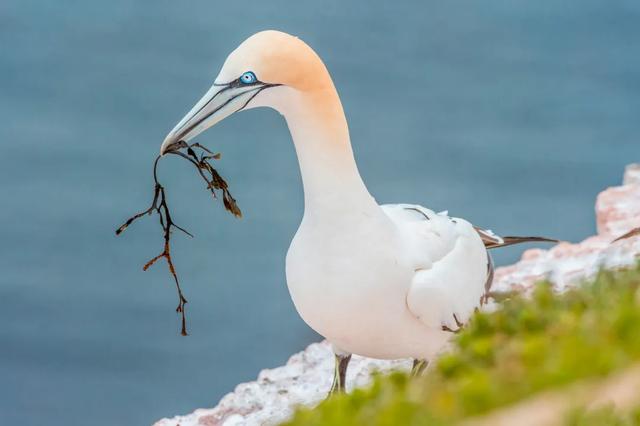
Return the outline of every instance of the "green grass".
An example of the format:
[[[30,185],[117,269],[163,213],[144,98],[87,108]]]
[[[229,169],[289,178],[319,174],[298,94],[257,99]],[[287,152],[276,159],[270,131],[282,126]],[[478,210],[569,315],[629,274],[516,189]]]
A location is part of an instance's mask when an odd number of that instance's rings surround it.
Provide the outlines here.
[[[502,301],[495,312],[476,314],[467,328],[456,337],[451,351],[440,358],[426,376],[415,380],[400,372],[377,376],[369,388],[355,390],[347,395],[340,395],[324,402],[314,409],[299,409],[288,425],[380,425],[446,425],[508,405],[543,390],[565,385],[583,378],[600,377],[640,359],[640,265],[634,268],[617,272],[602,271],[594,281],[559,295],[553,293],[548,283],[539,283],[530,299],[515,295]],[[592,425],[588,421],[596,414],[588,413],[581,417],[576,413],[573,425]]]

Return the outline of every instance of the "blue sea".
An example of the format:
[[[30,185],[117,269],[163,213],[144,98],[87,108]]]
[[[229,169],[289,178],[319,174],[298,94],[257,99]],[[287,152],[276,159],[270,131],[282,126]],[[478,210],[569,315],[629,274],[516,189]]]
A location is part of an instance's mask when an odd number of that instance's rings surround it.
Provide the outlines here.
[[[403,1],[254,1],[58,1],[2,0],[0,12],[0,425],[147,425],[160,418],[212,406],[239,382],[252,380],[260,369],[280,365],[293,353],[320,339],[297,315],[286,290],[284,266],[285,253],[303,213],[302,189],[295,155],[285,123],[273,110],[252,110],[235,115],[197,139],[223,155],[218,165],[245,215],[240,221],[225,212],[220,202],[213,201],[190,165],[174,157],[160,163],[175,221],[195,233],[195,238],[174,234],[173,257],[186,293],[190,336],[180,337],[175,289],[164,263],[142,272],[142,264],[162,250],[162,235],[156,218],[142,219],[118,238],[113,230],[131,214],[148,206],[152,195],[151,166],[164,136],[211,84],[227,54],[251,33],[272,28],[296,34],[313,46],[325,61],[342,96],[361,173],[378,202],[415,202],[465,218],[502,234],[538,234],[576,241],[594,232],[594,198],[600,190],[620,182],[624,164],[640,160],[640,3],[636,1]],[[498,265],[517,261],[523,246],[496,253]]]

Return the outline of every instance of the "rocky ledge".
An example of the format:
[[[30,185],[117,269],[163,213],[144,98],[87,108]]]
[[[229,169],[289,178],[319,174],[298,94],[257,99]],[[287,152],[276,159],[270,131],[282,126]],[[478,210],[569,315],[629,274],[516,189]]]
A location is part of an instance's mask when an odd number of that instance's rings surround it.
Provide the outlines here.
[[[563,242],[548,250],[532,249],[525,252],[520,261],[513,265],[497,268],[493,289],[497,291],[528,291],[537,282],[544,279],[549,280],[560,291],[591,277],[601,268],[620,268],[635,263],[640,255],[640,235],[612,243],[613,240],[634,228],[640,227],[640,164],[633,164],[626,168],[623,185],[609,188],[599,194],[596,202],[597,234],[575,244]],[[216,426],[277,424],[289,417],[296,405],[314,405],[326,396],[333,373],[333,359],[329,345],[325,342],[312,344],[303,351],[292,356],[285,366],[261,371],[256,381],[238,385],[234,391],[224,396],[216,407],[209,409],[199,409],[188,415],[162,419],[154,426]],[[372,372],[409,367],[410,360],[386,361],[375,360],[354,356],[348,372],[347,384],[362,386],[368,382]]]

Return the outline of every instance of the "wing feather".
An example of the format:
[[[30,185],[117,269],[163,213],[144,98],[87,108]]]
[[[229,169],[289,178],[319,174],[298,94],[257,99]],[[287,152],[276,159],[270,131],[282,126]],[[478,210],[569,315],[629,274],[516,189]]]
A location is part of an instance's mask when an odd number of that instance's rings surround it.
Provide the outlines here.
[[[472,225],[463,219],[450,217],[445,212],[436,213],[421,206],[411,205],[388,205],[382,207],[398,227],[412,258],[415,272],[406,298],[408,310],[428,327],[452,331],[458,330],[470,317],[482,301],[492,271],[485,246],[482,238]]]
[[[558,242],[554,239],[534,236],[527,237],[511,236],[500,237],[490,230],[471,225],[467,220],[448,216],[447,211],[438,213],[418,205],[398,204],[381,206],[385,212],[396,224],[406,245],[415,272],[407,294],[406,300],[409,311],[427,326],[454,332],[458,331],[468,320],[475,310],[487,302],[494,275],[494,265],[488,250],[526,242]]]

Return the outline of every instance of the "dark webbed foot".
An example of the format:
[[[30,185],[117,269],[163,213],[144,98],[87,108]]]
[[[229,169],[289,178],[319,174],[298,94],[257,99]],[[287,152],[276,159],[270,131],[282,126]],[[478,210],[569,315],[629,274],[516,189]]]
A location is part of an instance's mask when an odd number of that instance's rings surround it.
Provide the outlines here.
[[[328,395],[328,397],[338,393],[342,393],[346,392],[346,384],[345,384],[347,368],[351,358],[351,354],[347,355],[341,355],[335,354],[335,363],[333,383]]]

